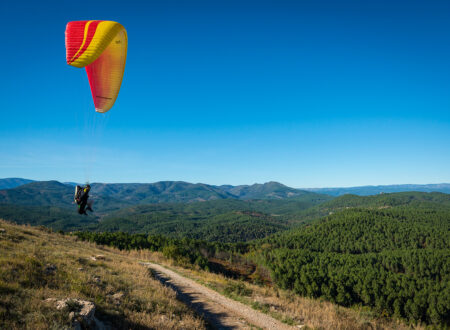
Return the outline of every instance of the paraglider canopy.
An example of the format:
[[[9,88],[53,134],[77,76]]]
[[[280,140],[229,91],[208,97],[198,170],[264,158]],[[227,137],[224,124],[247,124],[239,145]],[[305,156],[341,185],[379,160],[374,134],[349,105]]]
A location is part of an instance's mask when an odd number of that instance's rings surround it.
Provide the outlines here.
[[[80,68],[85,67],[89,81],[92,95],[96,111],[103,113],[109,111],[114,104],[119,92],[124,72],[127,52],[127,34],[125,29],[121,24],[111,21],[92,20],[88,21],[72,21],[67,24],[65,33],[66,49],[66,60],[69,65]]]

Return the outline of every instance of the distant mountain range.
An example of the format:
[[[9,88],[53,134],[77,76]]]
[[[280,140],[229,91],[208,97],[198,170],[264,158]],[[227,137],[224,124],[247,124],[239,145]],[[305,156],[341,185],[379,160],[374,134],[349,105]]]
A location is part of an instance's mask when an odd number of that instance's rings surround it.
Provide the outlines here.
[[[340,188],[304,188],[298,189],[286,186],[277,182],[268,182],[263,184],[243,185],[222,185],[218,186],[199,183],[195,184],[181,181],[161,181],[154,183],[93,183],[92,188],[95,195],[116,199],[126,204],[142,204],[168,202],[191,202],[230,198],[246,200],[257,199],[281,199],[298,197],[311,193],[325,194],[332,196],[339,196],[347,194],[352,194],[362,196],[374,195],[382,193],[407,192],[409,191],[450,193],[450,183],[417,185],[417,184],[371,186]],[[0,202],[8,202],[2,196],[10,195],[10,193],[1,193],[1,190],[18,188],[24,186],[28,188],[19,189],[18,192],[26,194],[28,190],[43,184],[43,191],[49,187],[43,182],[58,182],[56,181],[36,181],[20,178],[0,179]],[[73,187],[76,183],[71,182],[59,183],[60,185],[58,189],[62,189],[61,184],[65,187],[66,194],[71,198],[65,198],[66,202],[72,199]],[[27,186],[32,183],[37,185]]]
[[[262,184],[244,185],[234,186],[230,185],[226,185],[218,186],[218,188],[240,199],[264,199],[268,198],[275,199],[281,199],[300,196],[306,194],[307,192],[303,190],[288,187],[284,185],[277,182],[269,182]]]
[[[33,182],[34,180],[25,179],[21,178],[7,178],[3,179],[0,179],[0,189],[9,189],[14,188],[27,183]]]
[[[333,196],[340,196],[346,194],[351,194],[363,196],[374,195],[382,193],[409,192],[407,191],[430,192],[435,192],[450,193],[450,183],[442,183],[440,184],[425,184],[421,185],[417,184],[390,185],[370,186],[349,187],[345,188],[302,188],[302,190],[310,191]]]
[[[200,183],[196,184],[178,181],[164,181],[156,183],[144,184],[135,183],[125,184],[114,184],[92,183],[91,195],[95,202],[96,211],[107,212],[134,205],[160,203],[188,203],[228,199],[247,200],[278,200],[298,198],[303,198],[301,202],[325,201],[331,197],[325,195],[294,189],[275,182],[245,186],[230,187],[214,186]],[[72,184],[66,184],[55,181],[34,181],[9,189],[0,190],[0,203],[12,205],[41,206],[46,205],[65,208],[73,207],[73,199],[74,189]]]
[[[234,234],[222,239],[228,242],[262,237],[288,227],[289,221],[285,219],[286,215],[306,209],[332,199],[332,196],[298,190],[274,182],[249,186],[243,186],[224,189],[216,186],[175,181],[166,181],[149,184],[111,184],[93,183],[90,195],[94,202],[94,213],[88,217],[78,215],[73,202],[74,188],[73,184],[54,181],[35,181],[10,189],[0,190],[0,218],[20,223],[41,224],[57,229],[73,230],[82,228],[86,229],[111,230],[119,229],[134,232],[162,232],[177,235],[185,234],[195,238],[209,237],[211,239],[220,239],[218,233],[230,231]],[[217,234],[211,234],[212,227]]]
[[[74,196],[74,187],[68,184],[64,184],[57,181],[35,181],[10,189],[6,189],[0,190],[0,204],[18,205],[27,206],[49,206],[63,208],[71,208],[75,207],[73,202]],[[116,198],[109,196],[104,196],[97,194],[94,191],[93,195],[95,203],[97,209],[103,211],[110,211],[118,209],[125,206],[133,205],[133,203],[125,200],[117,200]]]
[[[231,194],[226,192],[214,186],[199,183],[195,184],[179,181],[163,181],[154,183],[123,183],[113,184],[95,183],[91,184],[92,192],[99,195],[111,197],[131,202],[134,204],[143,204],[167,202],[191,202],[212,200],[219,199],[236,198]]]
[[[222,192],[219,188],[201,184],[191,184],[183,182],[160,182],[156,184],[117,184],[113,185],[93,184],[92,192],[95,212],[88,217],[78,215],[72,202],[74,186],[52,181],[30,183],[12,189],[0,190],[0,218],[19,223],[48,226],[56,230],[82,230],[119,231],[162,234],[178,237],[186,237],[226,242],[245,241],[266,236],[276,232],[287,230],[315,220],[351,209],[367,209],[382,212],[386,209],[400,207],[411,209],[450,210],[450,194],[441,193],[409,192],[379,194],[370,196],[360,196],[349,194],[337,197],[311,192],[301,192],[301,195],[287,198],[272,198],[281,194],[287,195],[292,188],[286,187],[285,191],[277,184],[271,183],[254,187],[245,187],[239,191],[245,198],[257,193],[270,198],[254,199],[241,199],[228,192]]]
[[[73,201],[74,187],[72,183],[61,183],[57,181],[34,181],[9,189],[0,190],[0,218],[14,222],[48,226],[55,229],[78,230],[122,231],[166,234],[175,237],[185,237],[232,242],[243,241],[265,237],[273,233],[286,230],[351,208],[360,208],[378,210],[395,207],[418,208],[426,207],[431,210],[450,209],[450,194],[441,193],[409,192],[378,194],[370,196],[359,196],[351,194],[336,197],[315,192],[296,189],[274,182],[262,184],[235,186],[216,186],[198,183],[194,184],[180,181],[165,181],[148,184],[113,184],[93,183],[91,193],[95,212],[88,217],[77,214]]]

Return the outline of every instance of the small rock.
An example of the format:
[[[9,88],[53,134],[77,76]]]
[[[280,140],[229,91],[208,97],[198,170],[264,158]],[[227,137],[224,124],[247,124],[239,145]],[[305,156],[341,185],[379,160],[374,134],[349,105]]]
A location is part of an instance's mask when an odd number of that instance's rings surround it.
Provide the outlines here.
[[[56,302],[56,309],[59,310],[60,310],[66,307],[67,306],[66,302],[70,299],[65,299],[67,300],[61,300]]]
[[[85,268],[82,267],[78,268],[78,271],[84,271],[84,269]]]
[[[124,293],[123,292],[119,292],[113,295],[112,296],[113,299],[119,299],[119,300],[123,298],[124,297]]]
[[[57,299],[55,298],[48,298],[44,300],[45,302],[49,303],[56,302]]]
[[[94,261],[101,260],[106,260],[106,257],[103,255],[98,255],[94,256],[91,256],[90,259]]]
[[[69,306],[73,309],[75,306],[75,310],[71,311],[69,314],[70,321],[73,322],[73,328],[81,329],[80,323],[88,328],[94,320],[95,309],[95,305],[91,302],[78,299],[64,299],[57,302],[56,309],[60,310]]]
[[[120,305],[123,298],[125,294],[123,292],[119,292],[111,295],[109,295],[109,297],[113,302],[114,304],[118,306]]]
[[[94,303],[87,301],[79,301],[80,304],[81,302],[82,307],[79,313],[79,315],[85,319],[87,319],[91,320],[93,317],[95,313],[95,307]]]
[[[0,228],[0,233],[5,233],[6,231],[4,228]]]
[[[307,325],[297,325],[297,328],[302,329]]]

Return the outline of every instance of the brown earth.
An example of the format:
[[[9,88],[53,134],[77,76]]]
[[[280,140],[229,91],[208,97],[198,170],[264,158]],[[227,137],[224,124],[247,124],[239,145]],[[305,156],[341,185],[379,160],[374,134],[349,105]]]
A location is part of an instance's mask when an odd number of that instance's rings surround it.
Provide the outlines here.
[[[215,328],[220,329],[250,329],[255,328],[284,330],[282,329],[294,329],[294,328],[275,319],[248,306],[234,300],[227,298],[212,290],[200,284],[158,264],[152,263],[141,263],[151,269],[156,278],[166,285],[172,288],[177,294],[177,298],[184,302],[205,318],[205,320]]]

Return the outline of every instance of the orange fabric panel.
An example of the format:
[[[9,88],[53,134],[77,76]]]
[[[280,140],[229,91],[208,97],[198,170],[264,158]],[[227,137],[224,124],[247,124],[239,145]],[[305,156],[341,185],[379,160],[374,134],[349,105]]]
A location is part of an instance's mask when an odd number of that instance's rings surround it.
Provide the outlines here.
[[[97,112],[105,112],[111,109],[118,95],[122,81],[125,67],[127,48],[127,36],[125,30],[121,30],[116,36],[106,49],[103,52],[98,59],[86,67],[86,71],[88,76],[95,107]]]

